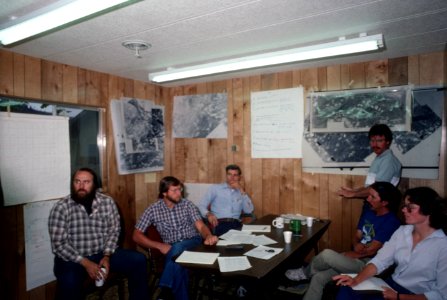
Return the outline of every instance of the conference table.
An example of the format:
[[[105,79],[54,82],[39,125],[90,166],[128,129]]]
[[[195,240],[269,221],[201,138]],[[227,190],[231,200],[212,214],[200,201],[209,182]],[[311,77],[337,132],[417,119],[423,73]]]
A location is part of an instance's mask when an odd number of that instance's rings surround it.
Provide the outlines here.
[[[280,277],[283,277],[284,271],[290,268],[295,267],[304,261],[304,258],[313,250],[318,252],[318,242],[323,235],[327,230],[331,222],[330,220],[322,220],[316,219],[311,228],[305,225],[301,226],[301,235],[293,235],[291,243],[284,243],[283,231],[289,230],[289,224],[285,224],[284,228],[280,229],[271,226],[271,232],[256,232],[253,234],[264,234],[278,243],[267,246],[278,248],[284,248],[281,252],[267,260],[251,257],[247,257],[252,267],[246,270],[230,272],[220,272],[217,260],[211,265],[183,263],[180,264],[194,272],[198,272],[206,276],[213,274],[214,278],[227,279],[245,281],[249,280],[255,282],[256,286],[262,288],[257,291],[262,294],[262,290],[267,288]],[[251,244],[244,244],[241,250],[235,250],[228,246],[210,246],[202,245],[190,250],[201,252],[218,252],[220,256],[241,256],[248,251],[256,247]],[[278,215],[266,215],[256,220],[252,225],[271,225],[273,220]]]

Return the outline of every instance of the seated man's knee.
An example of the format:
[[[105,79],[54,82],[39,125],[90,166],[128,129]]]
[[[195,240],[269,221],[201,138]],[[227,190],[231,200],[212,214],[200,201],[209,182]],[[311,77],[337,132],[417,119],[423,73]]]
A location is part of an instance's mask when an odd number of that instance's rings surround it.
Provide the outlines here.
[[[325,249],[317,255],[318,259],[325,262],[331,261],[331,259],[332,259],[339,254],[339,253],[333,250],[329,249]]]

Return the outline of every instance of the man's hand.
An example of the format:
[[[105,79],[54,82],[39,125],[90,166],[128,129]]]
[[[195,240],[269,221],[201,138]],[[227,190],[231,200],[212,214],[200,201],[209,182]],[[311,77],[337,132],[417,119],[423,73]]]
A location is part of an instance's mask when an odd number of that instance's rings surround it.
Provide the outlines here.
[[[206,245],[215,245],[218,241],[218,237],[214,235],[210,235],[212,234],[209,235],[205,238],[204,243]]]
[[[171,245],[167,243],[164,243],[158,248],[161,253],[165,255],[168,253],[171,248]]]
[[[105,274],[102,274],[104,281],[106,279],[108,274],[109,274],[110,266],[110,257],[108,256],[104,256],[100,262],[99,261],[99,266],[102,267],[106,268],[106,270]]]
[[[245,191],[242,185],[240,180],[233,180],[228,182],[229,186],[233,189],[239,190],[241,194],[245,195]]]
[[[210,223],[212,227],[216,227],[218,225],[218,221],[217,217],[212,213],[210,211],[207,215],[207,219],[209,223]]]
[[[366,254],[367,245],[360,243],[356,243],[353,248],[354,252],[358,253],[359,254]]]
[[[338,190],[337,194],[340,196],[346,197],[347,198],[351,198],[355,196],[355,190],[351,188],[346,187],[342,187]]]
[[[92,261],[86,258],[83,258],[80,262],[80,263],[86,270],[90,278],[91,278],[94,280],[96,280],[100,275],[100,266]]]

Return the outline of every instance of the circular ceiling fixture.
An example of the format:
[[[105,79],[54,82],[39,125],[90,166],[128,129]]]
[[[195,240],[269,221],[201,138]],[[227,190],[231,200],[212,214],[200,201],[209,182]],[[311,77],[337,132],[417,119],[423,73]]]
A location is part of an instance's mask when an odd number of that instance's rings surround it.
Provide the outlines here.
[[[140,51],[146,50],[150,48],[151,46],[152,45],[148,43],[143,41],[137,40],[128,40],[130,41],[126,41],[122,42],[122,45],[127,48],[133,51],[135,51],[135,56],[139,58],[142,58],[141,54],[140,56]]]

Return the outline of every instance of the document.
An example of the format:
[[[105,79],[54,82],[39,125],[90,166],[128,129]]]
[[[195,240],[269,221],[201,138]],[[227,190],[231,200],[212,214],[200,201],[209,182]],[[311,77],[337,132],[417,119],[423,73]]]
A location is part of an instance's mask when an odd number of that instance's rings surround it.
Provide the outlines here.
[[[208,264],[210,265],[214,263],[219,255],[219,253],[199,252],[187,251],[183,251],[181,255],[175,260],[178,263],[187,263],[204,264]]]
[[[302,139],[304,128],[304,90],[302,86],[297,88],[285,89],[255,92],[251,92],[251,140],[252,158],[302,158]]]
[[[244,255],[262,259],[267,260],[271,258],[279,253],[283,251],[283,249],[281,248],[276,248],[264,246],[261,245],[245,253],[244,254]]]
[[[246,256],[232,256],[230,257],[217,257],[218,261],[220,272],[229,272],[245,270],[251,268],[251,264]]]
[[[253,245],[257,246],[262,245],[268,245],[277,243],[278,242],[264,235],[257,235],[259,236],[255,236],[253,241]]]
[[[221,236],[218,238],[226,240],[227,244],[227,245],[234,244],[252,244],[255,237],[254,235],[253,235],[249,232],[240,231],[236,230],[231,230]]]
[[[271,225],[249,225],[243,224],[242,229],[242,231],[255,232],[270,232],[271,230]]]
[[[382,287],[386,287],[392,289],[385,281],[380,278],[376,277],[370,277],[370,278],[351,288],[354,290],[364,291],[369,290],[373,290],[382,291],[385,289]],[[347,275],[354,278],[358,275],[354,273],[349,273],[351,274],[341,274],[343,275]]]

